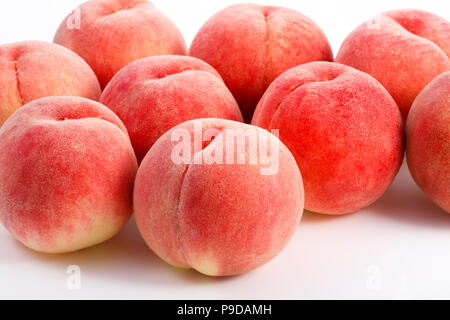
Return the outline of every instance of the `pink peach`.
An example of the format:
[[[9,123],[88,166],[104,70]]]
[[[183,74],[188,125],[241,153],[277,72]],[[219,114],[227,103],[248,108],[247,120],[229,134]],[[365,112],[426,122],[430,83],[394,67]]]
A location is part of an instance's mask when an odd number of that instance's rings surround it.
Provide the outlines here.
[[[26,246],[39,252],[52,253],[62,253],[78,250],[103,242],[117,233],[129,218],[132,210],[132,190],[137,167],[137,162],[125,128],[116,115],[106,107],[94,101],[79,97],[50,97],[36,100],[22,107],[7,120],[0,130],[0,220],[10,233]]]
[[[145,241],[154,252],[169,264],[183,268],[192,268],[207,275],[217,276],[236,275],[255,269],[274,258],[286,245],[296,229],[302,215],[304,198],[301,174],[291,153],[273,134],[256,127],[228,120],[210,118],[189,121],[179,125],[162,136],[152,147],[139,168],[134,189],[134,206],[136,222]],[[262,154],[279,154],[275,159],[277,169],[264,172],[269,163],[262,160]],[[261,153],[250,141],[261,144],[262,140],[270,144],[269,153]],[[186,161],[178,161],[180,136],[189,148],[182,152]],[[251,140],[252,135],[258,140]]]
[[[371,75],[375,78],[386,88],[396,101],[400,108],[404,121],[406,121],[409,110],[416,96],[430,81],[443,72],[450,70],[450,24],[447,20],[431,13],[418,10],[408,9],[385,12],[361,25],[346,38],[336,58],[336,62],[342,63],[358,69]]]
[[[161,12],[147,0],[91,0],[86,2],[65,18],[55,35],[54,42],[62,45],[72,50],[85,59],[95,72],[103,89],[109,81],[120,69],[133,61],[146,57],[155,55],[172,54],[185,55],[187,50],[182,34],[174,24]]]
[[[85,61],[70,50],[55,44],[37,41],[28,41],[17,43],[0,45],[0,127],[10,115],[26,103],[39,98],[50,96],[80,96],[95,100],[99,98],[101,91],[99,83],[93,71]]]
[[[235,97],[247,122],[250,121],[257,103],[268,86],[276,77],[289,68],[311,61],[321,60],[332,61],[333,55],[328,40],[322,31],[311,19],[292,9],[252,4],[236,4],[228,7],[220,11],[207,21],[197,34],[190,49],[189,55],[202,59],[212,65],[221,75]]]
[[[99,101],[114,111],[124,123],[127,128],[139,161],[143,159],[150,148],[160,136],[173,127],[183,122],[198,118],[223,118],[242,122],[242,117],[239,107],[217,72],[205,62],[195,58],[183,56],[156,56],[139,60],[122,69],[111,81],[105,89]]]
[[[277,78],[268,89],[257,107],[252,123],[268,130],[280,129],[280,138],[292,152],[302,173],[305,189],[305,209],[326,214],[342,214],[355,212],[368,206],[381,196],[392,182],[400,167],[404,153],[402,119],[396,103],[385,89],[372,77],[355,69],[337,63],[313,62],[290,69]]]

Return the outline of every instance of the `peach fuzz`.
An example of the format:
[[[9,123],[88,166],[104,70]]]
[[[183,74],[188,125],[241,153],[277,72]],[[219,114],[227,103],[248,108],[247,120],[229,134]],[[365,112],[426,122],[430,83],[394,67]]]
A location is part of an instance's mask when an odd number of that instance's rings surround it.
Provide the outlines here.
[[[331,61],[333,57],[332,50],[326,37],[320,28],[309,18],[294,10],[285,8],[252,4],[236,4],[222,10],[209,19],[198,32],[190,48],[189,55],[202,59],[214,67],[221,75],[235,97],[241,108],[245,120],[250,121],[255,108],[259,100],[268,86],[276,77],[289,68],[308,62],[319,60]]]
[[[418,10],[407,9],[385,12],[361,25],[346,38],[336,58],[336,62],[345,64],[372,75],[388,90],[398,104],[405,122],[412,103],[417,95],[430,81],[443,72],[450,70],[450,24],[447,20],[431,13]]]
[[[401,165],[404,153],[402,119],[396,103],[384,88],[374,79],[368,75],[355,69],[336,63],[314,62],[290,69],[277,78],[270,86],[257,107],[252,123],[268,130],[279,129],[280,137],[293,154],[302,173],[305,190],[305,209],[323,214],[342,214],[355,212],[370,205],[384,193],[395,177]]]
[[[85,61],[70,50],[55,44],[38,41],[28,41],[16,43],[0,45],[0,127],[11,114],[28,102],[42,97],[63,95],[68,96],[80,96],[95,100],[99,98],[101,91],[99,83],[93,71]]]
[[[243,121],[239,107],[217,72],[205,62],[195,58],[184,56],[156,56],[143,59],[132,63],[120,71],[111,81],[105,89],[101,97],[100,101],[116,113],[126,126],[139,161],[143,159],[150,148],[160,136],[173,127],[183,122],[198,118],[222,118],[239,121]]]
[[[441,75],[429,83],[416,99],[413,104],[407,122],[407,136],[406,134],[407,148],[406,154],[409,169],[413,178],[425,193],[438,205],[449,214],[450,212],[450,71]]]
[[[254,126],[228,120],[208,118],[189,121],[179,125],[162,136],[151,149],[143,161],[138,171],[134,192],[134,210],[136,222],[143,237],[150,248],[165,261],[174,266],[184,268],[192,268],[204,274],[212,276],[224,276],[241,274],[256,268],[266,263],[276,256],[286,245],[294,233],[302,216],[304,199],[301,175],[294,159],[288,149],[272,134]],[[256,157],[261,160],[260,154],[247,143],[243,144],[241,139],[248,135],[259,135],[259,141],[271,141],[270,153],[279,150],[278,170],[272,174],[261,174],[261,169],[265,166],[262,162],[252,164],[247,158]],[[194,160],[190,162],[174,162],[173,157],[178,140],[174,139],[174,133],[181,130],[187,132],[186,136],[194,142],[189,154]],[[214,150],[224,151],[219,157],[223,162],[206,162],[206,156]],[[246,158],[246,162],[241,164],[224,161],[230,154],[232,159],[242,156]],[[227,139],[229,130],[236,130],[235,140]],[[204,141],[196,144],[195,137],[199,131]],[[228,148],[235,144],[241,146],[241,152]],[[196,131],[195,126],[201,123],[201,130]],[[198,159],[205,159],[201,164]]]
[[[185,42],[181,33],[172,21],[147,0],[90,0],[81,5],[72,13],[67,16],[58,29],[54,38],[54,42],[62,45],[72,50],[85,59],[95,72],[103,89],[110,79],[122,68],[133,61],[149,56],[169,54],[185,55],[187,50]]]
[[[137,167],[137,161],[125,128],[116,115],[106,107],[97,102],[79,97],[49,97],[36,100],[24,106],[11,116],[0,130],[0,220],[12,235],[26,246],[38,252],[51,253],[62,253],[74,251],[98,244],[114,236],[122,227],[129,218],[132,210],[132,190]]]

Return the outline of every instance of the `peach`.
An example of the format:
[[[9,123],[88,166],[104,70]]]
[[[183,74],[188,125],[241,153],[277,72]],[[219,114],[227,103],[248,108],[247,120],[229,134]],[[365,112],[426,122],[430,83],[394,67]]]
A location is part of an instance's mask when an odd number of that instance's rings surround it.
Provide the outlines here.
[[[418,10],[409,9],[385,12],[361,25],[346,38],[336,58],[336,62],[345,64],[370,74],[380,82],[391,94],[399,106],[404,120],[406,121],[409,110],[416,96],[430,81],[443,72],[450,70],[450,23],[445,19],[430,13]]]
[[[187,50],[185,42],[181,33],[171,20],[146,0],[90,0],[81,5],[71,14],[67,16],[58,29],[54,38],[54,42],[69,48],[85,59],[95,72],[103,88],[120,69],[133,61],[149,56],[169,54],[185,55]]]
[[[241,108],[245,120],[250,121],[257,103],[268,86],[276,77],[289,68],[311,61],[321,60],[332,61],[333,55],[328,40],[320,28],[311,20],[299,12],[286,8],[248,4],[238,4],[227,7],[210,18],[199,31],[194,40],[190,49],[189,55],[202,59],[214,67],[221,75],[235,97]]]
[[[42,97],[63,95],[68,96],[80,96],[95,100],[99,98],[101,91],[98,81],[93,71],[86,62],[70,50],[55,44],[37,41],[28,41],[17,43],[0,45],[0,127],[11,114],[28,102]]]
[[[139,161],[143,159],[150,148],[160,136],[173,127],[183,122],[198,118],[223,118],[242,122],[242,116],[235,100],[223,82],[219,74],[208,64],[198,59],[185,56],[156,56],[139,60],[122,69],[111,81],[105,89],[101,97],[100,101],[116,113],[126,126]]]
[[[240,274],[261,266],[277,255],[286,245],[296,229],[302,215],[304,198],[301,174],[292,155],[276,136],[257,127],[229,120],[208,118],[192,120],[179,125],[163,135],[154,145],[144,159],[138,171],[134,192],[134,213],[139,230],[149,247],[164,260],[175,267],[192,268],[206,275],[223,276]],[[277,165],[267,171],[270,162]],[[274,161],[265,161],[266,155]],[[180,143],[187,148],[179,148]],[[267,150],[264,145],[271,145]],[[177,158],[182,154],[182,161]]]
[[[290,69],[277,78],[269,87],[257,107],[252,123],[268,130],[279,129],[280,137],[293,154],[302,173],[305,190],[305,209],[326,214],[342,214],[355,212],[371,204],[383,194],[392,182],[400,167],[404,155],[402,119],[396,103],[385,89],[372,77],[355,69],[337,63],[321,62],[313,62]]]
[[[8,119],[0,130],[0,220],[9,232],[27,247],[40,252],[51,253],[63,253],[78,250],[103,242],[117,233],[129,218],[132,210],[132,190],[137,167],[137,162],[125,128],[117,116],[106,107],[97,102],[79,97],[49,97],[35,100],[21,108]]]
[[[417,97],[412,106],[408,117],[406,138],[407,146],[407,160],[409,169],[413,178],[426,194],[439,206],[448,213],[450,213],[450,71],[439,76],[428,84]]]

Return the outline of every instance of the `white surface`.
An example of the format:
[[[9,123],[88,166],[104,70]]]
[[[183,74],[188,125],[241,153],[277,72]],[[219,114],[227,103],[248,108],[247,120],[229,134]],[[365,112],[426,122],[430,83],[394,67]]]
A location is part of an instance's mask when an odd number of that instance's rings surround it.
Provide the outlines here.
[[[190,270],[181,270],[170,267],[152,254],[140,237],[133,221],[115,238],[99,246],[71,254],[55,256],[34,253],[12,239],[4,229],[0,226],[0,298],[54,298],[113,299],[117,298],[136,299],[266,299],[355,298],[359,299],[450,298],[450,216],[433,204],[417,187],[410,178],[407,168],[403,167],[395,182],[384,196],[369,208],[353,215],[334,217],[305,213],[304,218],[290,244],[276,259],[261,268],[242,276],[222,278],[209,278]],[[65,273],[70,265],[78,265],[81,270],[81,289],[69,290],[66,283],[71,276]]]
[[[80,298],[197,299],[260,299],[340,298],[450,298],[450,216],[434,205],[413,182],[404,166],[395,182],[384,196],[371,207],[356,214],[339,217],[330,217],[306,213],[298,231],[287,248],[274,261],[259,269],[243,276],[218,279],[207,278],[193,271],[182,271],[169,267],[150,252],[139,236],[133,221],[115,238],[99,246],[75,253],[59,256],[37,254],[18,244],[0,225],[0,298]],[[346,35],[362,22],[382,11],[399,8],[414,7],[437,13],[449,19],[449,3],[444,1],[393,1],[316,1],[258,1],[258,3],[283,5],[299,10],[317,22],[329,38],[335,54]],[[0,1],[0,43],[34,39],[51,41],[60,21],[81,1],[41,0]],[[239,1],[155,1],[155,5],[169,16],[181,29],[188,43],[208,17],[225,6]],[[81,268],[81,289],[69,290],[66,283],[70,277],[65,271],[73,264]]]

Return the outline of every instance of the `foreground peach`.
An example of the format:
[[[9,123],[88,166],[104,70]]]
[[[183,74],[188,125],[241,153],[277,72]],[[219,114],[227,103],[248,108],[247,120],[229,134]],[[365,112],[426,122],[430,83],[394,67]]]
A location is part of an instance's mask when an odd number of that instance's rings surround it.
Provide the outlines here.
[[[139,161],[143,159],[150,148],[160,136],[173,127],[183,122],[198,118],[222,118],[239,121],[243,121],[239,107],[217,72],[205,62],[195,58],[183,56],[157,56],[139,60],[122,69],[110,82],[101,96],[100,101],[116,113],[126,126]]]
[[[160,138],[146,156],[138,171],[134,192],[134,208],[136,222],[143,237],[151,249],[168,263],[181,268],[193,268],[206,275],[221,276],[241,274],[263,265],[277,255],[286,245],[296,229],[302,215],[304,198],[301,174],[291,153],[274,135],[257,127],[222,119],[201,119],[187,122],[175,127]],[[267,142],[269,152],[264,152],[264,142]],[[264,160],[265,156],[274,161]]]
[[[429,83],[416,99],[413,104],[407,122],[407,156],[408,166],[412,176],[417,183],[431,199],[445,211],[450,213],[450,72],[446,72]]]
[[[40,252],[51,253],[64,253],[88,247],[103,242],[116,234],[130,217],[132,205],[132,189],[137,167],[137,162],[125,128],[118,118],[106,107],[96,102],[80,97],[50,97],[36,100],[24,106],[8,119],[0,131],[0,220],[9,232],[18,240],[28,247]]]
[[[399,105],[404,121],[406,121],[409,110],[416,96],[430,81],[443,72],[450,70],[450,23],[443,18],[424,11],[408,9],[409,10],[397,10],[384,13],[361,25],[349,35],[342,45],[335,61],[353,67],[372,75],[389,91]]]
[[[48,96],[80,96],[95,100],[99,98],[101,91],[98,81],[93,71],[86,62],[70,50],[55,44],[37,41],[24,42],[0,45],[0,127],[11,114],[23,105],[33,100]]]
[[[276,77],[289,68],[308,62],[319,60],[332,61],[333,55],[328,40],[322,31],[311,19],[292,9],[252,4],[237,4],[226,8],[214,15],[200,30],[194,40],[190,49],[189,55],[202,59],[212,65],[221,75],[235,97],[242,110],[245,120],[250,121],[257,103],[268,86]]]
[[[342,214],[355,212],[368,206],[381,196],[392,182],[398,171],[404,155],[402,120],[397,106],[391,96],[375,79],[364,73],[337,63],[314,62],[290,69],[277,78],[270,86],[257,107],[252,123],[268,130],[279,129],[281,139],[294,155],[302,173],[305,190],[305,209],[326,214]]]
[[[55,35],[54,42],[62,45],[74,51],[86,60],[96,73],[103,89],[111,78],[123,67],[133,61],[150,56],[168,54],[186,54],[186,45],[180,31],[168,18],[147,0],[90,0],[80,6],[63,21]]]

